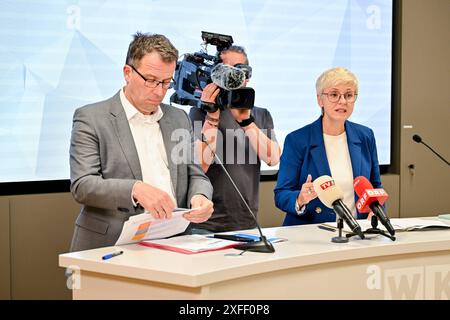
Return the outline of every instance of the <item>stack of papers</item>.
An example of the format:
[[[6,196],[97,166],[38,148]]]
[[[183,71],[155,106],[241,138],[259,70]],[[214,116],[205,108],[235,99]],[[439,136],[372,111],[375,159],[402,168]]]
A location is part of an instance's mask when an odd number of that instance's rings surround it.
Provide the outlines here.
[[[431,229],[450,228],[450,224],[448,224],[442,221],[429,219],[409,218],[405,219],[390,219],[391,223],[395,230],[404,231],[426,230]]]
[[[393,218],[388,220],[390,220],[392,225],[396,231],[415,231],[422,230],[445,229],[450,229],[450,224],[443,221],[431,219],[411,218]],[[371,221],[366,219],[364,220],[357,220],[360,226],[362,231],[372,228]],[[324,226],[332,228],[337,229],[336,223],[330,222],[326,223],[323,223]],[[388,231],[386,229],[380,221],[378,221],[377,228],[384,231]],[[345,222],[342,231],[350,233],[351,231]]]
[[[450,229],[450,224],[446,223],[443,221],[431,219],[411,218],[393,218],[389,220],[396,231],[416,231],[421,230],[444,229]],[[357,221],[361,227],[362,231],[372,228],[370,220],[365,219],[363,220],[357,220]],[[384,231],[388,231],[379,220],[378,222],[377,228]],[[324,223],[324,225],[328,227],[337,228],[337,223]],[[343,232],[351,232],[350,228],[344,223]]]
[[[177,252],[187,254],[191,254],[203,252],[212,251],[231,248],[243,242],[239,242],[228,240],[222,239],[212,238],[208,236],[200,235],[185,235],[183,236],[179,236],[166,239],[150,240],[140,242],[139,244],[150,247],[158,248]]]

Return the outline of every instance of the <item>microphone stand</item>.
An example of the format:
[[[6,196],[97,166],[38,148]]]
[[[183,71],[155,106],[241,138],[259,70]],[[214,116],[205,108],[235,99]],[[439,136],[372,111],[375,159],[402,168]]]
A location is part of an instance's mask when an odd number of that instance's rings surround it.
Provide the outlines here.
[[[371,224],[372,228],[366,229],[368,230],[363,231],[363,234],[380,234],[394,241],[396,240],[396,237],[389,234],[385,232],[385,231],[378,228],[377,229],[378,223],[378,219],[376,215],[373,215],[371,218]],[[356,235],[355,233],[350,233],[346,235],[348,239],[349,238]]]
[[[436,151],[423,141],[420,142],[424,145],[430,150],[445,163],[449,166],[450,166],[450,163],[444,158],[439,154]]]
[[[419,135],[416,134],[412,137],[415,142],[420,143],[424,145],[430,150],[445,163],[449,166],[450,166],[450,162],[448,161],[444,158],[426,143],[425,143]]]
[[[255,222],[260,235],[260,241],[254,241],[241,244],[234,246],[233,248],[240,250],[267,253],[271,253],[275,252],[273,245],[267,239],[263,234],[260,227],[258,223],[255,215],[252,211],[241,193],[220,159],[217,155],[212,149],[208,142],[207,143],[206,138],[202,133],[202,142],[205,142],[207,146],[213,154],[215,159],[229,179],[237,193],[238,193],[242,201],[245,205],[247,209],[251,214]]]
[[[343,219],[339,217],[337,221],[338,232],[338,236],[331,239],[331,242],[338,243],[346,243],[349,241],[348,238],[349,237],[343,237],[342,235],[342,231],[344,226],[343,221]]]

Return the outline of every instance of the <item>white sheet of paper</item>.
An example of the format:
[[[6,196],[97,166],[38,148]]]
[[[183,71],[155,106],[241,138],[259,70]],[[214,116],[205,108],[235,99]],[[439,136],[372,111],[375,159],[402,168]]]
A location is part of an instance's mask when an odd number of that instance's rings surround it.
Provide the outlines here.
[[[135,243],[145,240],[165,238],[185,231],[190,222],[183,217],[183,214],[187,213],[196,209],[196,208],[189,209],[181,208],[175,208],[171,219],[155,219],[152,215],[147,212],[137,215],[131,216],[128,221],[125,222],[120,236],[115,245],[121,245]]]

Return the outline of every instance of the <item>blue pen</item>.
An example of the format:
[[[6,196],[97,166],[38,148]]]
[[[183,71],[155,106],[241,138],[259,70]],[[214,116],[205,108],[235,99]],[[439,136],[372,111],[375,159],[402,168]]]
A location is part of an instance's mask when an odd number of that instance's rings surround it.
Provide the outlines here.
[[[103,260],[107,260],[116,256],[123,254],[123,251],[119,251],[119,252],[112,253],[104,255],[102,258]]]

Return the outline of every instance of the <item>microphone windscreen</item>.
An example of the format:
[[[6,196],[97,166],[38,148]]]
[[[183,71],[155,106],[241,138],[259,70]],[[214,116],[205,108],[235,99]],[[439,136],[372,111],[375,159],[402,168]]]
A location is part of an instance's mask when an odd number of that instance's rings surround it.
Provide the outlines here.
[[[413,138],[414,141],[418,143],[422,142],[422,139],[419,135],[415,134],[414,134],[412,138]]]
[[[242,87],[245,83],[246,78],[244,71],[238,68],[228,65],[222,63],[218,63],[211,71],[211,78],[214,84],[226,90],[234,90]]]
[[[341,188],[335,184],[334,180],[330,176],[324,175],[314,180],[313,183],[314,189],[318,196],[321,202],[326,206],[333,209],[333,203],[337,200],[342,200],[344,197],[343,192]]]
[[[373,187],[371,183],[366,177],[362,176],[359,176],[354,179],[353,187],[354,186],[355,191],[359,198],[360,197],[364,194],[367,189],[373,189]]]

